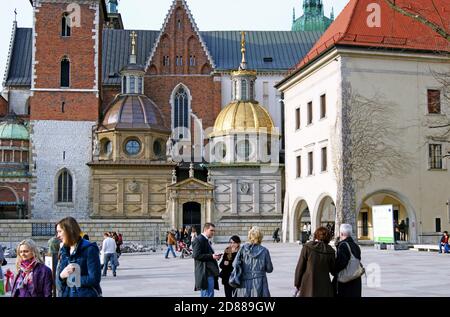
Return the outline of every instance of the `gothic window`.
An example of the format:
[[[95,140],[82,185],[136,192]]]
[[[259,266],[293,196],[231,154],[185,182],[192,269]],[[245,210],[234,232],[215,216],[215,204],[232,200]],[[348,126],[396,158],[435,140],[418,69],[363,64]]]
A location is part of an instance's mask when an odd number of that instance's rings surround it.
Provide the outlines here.
[[[196,57],[192,55],[190,57],[190,66],[196,66]]]
[[[63,170],[60,174],[58,178],[57,194],[58,196],[57,202],[67,203],[68,202],[73,202],[73,182],[72,177],[68,170]]]
[[[61,61],[61,79],[60,77],[61,82],[60,83],[61,87],[65,87],[66,88],[70,86],[70,62],[68,58],[66,57],[64,57]]]
[[[61,20],[61,36],[65,37],[69,37],[71,36],[70,17],[68,13],[64,13]]]
[[[170,60],[169,56],[164,56],[163,59],[163,66],[170,66]]]
[[[174,97],[174,128],[182,127],[187,128],[189,127],[189,102],[188,95],[185,89],[181,85],[178,89]]]
[[[178,66],[182,66],[183,64],[183,57],[181,56],[176,56],[176,65]]]

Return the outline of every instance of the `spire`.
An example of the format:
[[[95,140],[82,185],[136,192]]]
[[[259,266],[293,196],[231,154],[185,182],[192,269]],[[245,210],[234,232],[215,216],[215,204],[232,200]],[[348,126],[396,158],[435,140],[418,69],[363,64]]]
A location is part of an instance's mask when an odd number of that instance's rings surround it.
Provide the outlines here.
[[[296,20],[295,7],[293,9],[293,22],[294,24]]]
[[[137,33],[134,31],[132,31],[130,35],[131,41],[131,47],[130,64],[136,64],[136,59],[137,61],[136,54],[136,45]]]
[[[246,70],[247,68],[246,55],[245,57],[246,51],[246,47],[245,32],[241,32],[241,47],[242,59],[241,63],[239,67],[239,70]]]
[[[330,19],[333,20],[335,19],[334,12],[334,7],[332,7],[331,14],[330,15]]]

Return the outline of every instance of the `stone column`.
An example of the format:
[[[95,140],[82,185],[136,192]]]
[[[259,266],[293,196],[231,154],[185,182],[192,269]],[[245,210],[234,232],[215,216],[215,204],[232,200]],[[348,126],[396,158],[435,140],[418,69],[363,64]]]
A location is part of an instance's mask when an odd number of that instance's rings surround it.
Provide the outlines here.
[[[98,216],[100,212],[99,208],[100,204],[100,198],[101,200],[100,193],[100,180],[98,179],[94,179],[93,186],[93,211],[92,216]]]
[[[254,182],[253,190],[254,190],[253,195],[253,199],[254,211],[252,212],[260,214],[261,213],[260,208],[260,180],[258,179],[257,178]]]
[[[118,182],[118,191],[117,196],[118,194],[117,207],[117,211],[118,215],[120,215],[124,216],[125,215],[124,204],[124,199],[125,195],[124,184],[125,180],[124,179],[120,179]]]
[[[143,215],[145,215],[150,216],[149,203],[149,180],[147,179],[142,182],[142,207]]]

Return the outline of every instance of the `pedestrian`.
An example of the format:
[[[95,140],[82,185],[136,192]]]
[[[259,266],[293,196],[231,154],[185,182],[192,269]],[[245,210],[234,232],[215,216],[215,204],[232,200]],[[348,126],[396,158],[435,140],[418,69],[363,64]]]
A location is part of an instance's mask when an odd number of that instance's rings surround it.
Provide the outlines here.
[[[177,242],[175,236],[175,230],[173,230],[168,232],[167,233],[167,240],[166,238],[167,250],[165,256],[166,260],[167,259],[170,251],[175,259],[177,257],[173,248],[173,246],[177,244]]]
[[[4,265],[4,261],[6,262],[3,249],[2,245],[0,243],[0,280],[3,280],[4,279],[3,275],[2,266],[5,265],[7,264],[5,263]]]
[[[444,248],[444,253],[449,253],[450,248],[449,247],[449,238],[448,231],[444,231],[442,236],[441,237],[439,244],[439,253],[442,253],[442,248]]]
[[[195,291],[201,291],[201,297],[214,297],[214,290],[219,290],[218,278],[219,272],[219,268],[217,262],[221,258],[222,254],[216,254],[212,248],[210,239],[212,239],[215,233],[215,225],[211,223],[205,223],[202,234],[192,241],[193,251],[193,256],[195,265],[194,269],[195,273]]]
[[[330,230],[324,227],[319,227],[314,234],[313,241],[307,242],[302,248],[295,272],[295,279],[294,284],[297,290],[299,297],[333,297],[334,293],[332,283],[330,276],[334,271],[335,263],[335,251],[329,244],[331,237]]]
[[[229,298],[233,297],[234,290],[236,289],[229,285],[229,279],[233,269],[232,265],[235,259],[240,247],[241,241],[240,236],[235,235],[230,238],[228,247],[224,250],[224,254],[219,266],[221,270],[219,276],[222,280],[222,284],[224,285],[225,293],[225,297]]]
[[[43,262],[41,258],[39,249],[34,241],[30,239],[26,239],[19,243],[17,250],[17,254],[16,265],[17,273],[13,283],[11,294],[12,297],[51,297],[52,293],[53,279],[51,270]]]
[[[118,232],[113,232],[113,236],[112,237],[114,240],[116,244],[116,258],[118,259],[120,257],[121,253],[121,247],[122,243],[121,239],[117,233]],[[116,262],[118,262],[117,260]]]
[[[405,220],[401,220],[401,221],[398,227],[399,228],[400,236],[400,240],[402,241],[406,241],[405,226],[406,228]]]
[[[272,238],[273,238],[273,242],[276,243],[280,242],[279,232],[280,228],[277,228],[274,232]]]
[[[339,272],[340,272],[347,268],[351,257],[351,254],[359,260],[361,260],[361,251],[358,245],[354,241],[352,237],[352,226],[349,224],[341,224],[340,229],[340,238],[339,242],[336,246],[337,254],[336,253],[335,272],[333,281],[333,285],[335,285],[336,297],[361,297],[362,293],[362,281],[361,276],[345,283],[339,282],[338,280]]]
[[[233,269],[232,276],[235,276],[237,281],[239,281],[239,286],[236,291],[236,297],[270,297],[270,294],[267,277],[267,273],[271,273],[273,270],[273,266],[268,249],[261,245],[263,238],[263,234],[260,228],[255,226],[250,229],[248,235],[248,242],[241,247],[233,263]]]
[[[191,243],[193,242],[196,237],[197,239],[197,231],[195,227],[192,227],[191,234]]]
[[[116,277],[117,261],[116,249],[117,247],[115,240],[106,232],[104,234],[104,238],[102,246],[102,253],[104,258],[103,263],[103,271],[102,276],[107,276],[108,265],[110,262],[113,273],[113,276]]]
[[[102,291],[100,286],[101,276],[99,249],[96,243],[92,243],[80,237],[81,228],[75,219],[71,217],[67,217],[58,222],[57,227],[58,238],[62,241],[63,245],[60,251],[60,262],[56,274],[56,281],[61,291],[59,297],[101,297]]]

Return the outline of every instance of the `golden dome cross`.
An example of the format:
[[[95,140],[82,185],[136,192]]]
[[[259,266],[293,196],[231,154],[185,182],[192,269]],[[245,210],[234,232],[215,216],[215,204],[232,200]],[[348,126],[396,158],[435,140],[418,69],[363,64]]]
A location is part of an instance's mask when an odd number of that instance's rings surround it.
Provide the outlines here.
[[[132,49],[131,55],[136,55],[136,40],[138,36],[136,32],[135,31],[131,31],[133,32],[130,35],[131,39],[131,43]]]

